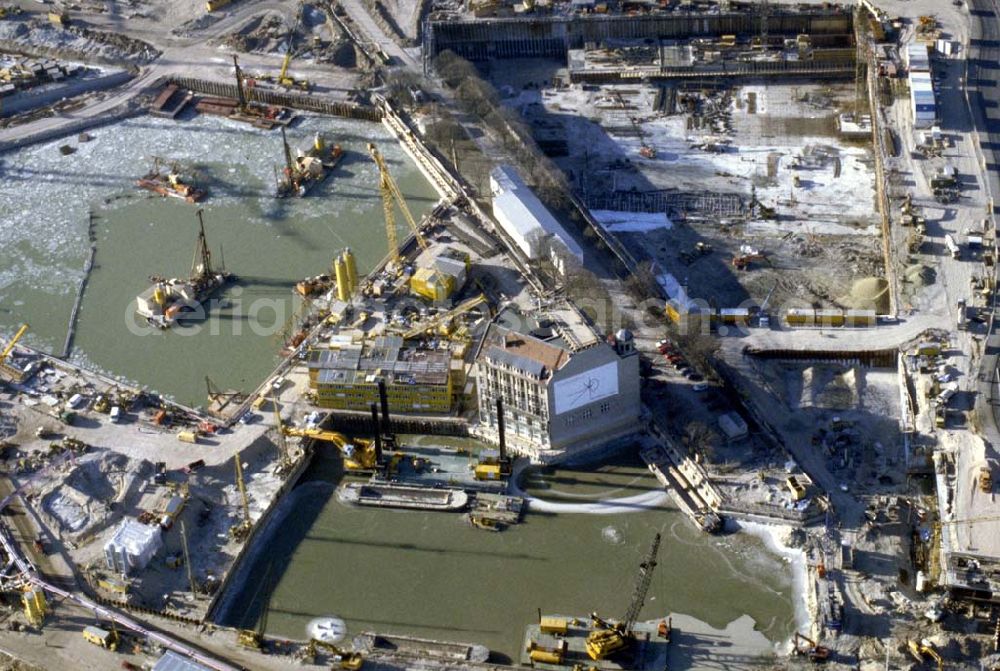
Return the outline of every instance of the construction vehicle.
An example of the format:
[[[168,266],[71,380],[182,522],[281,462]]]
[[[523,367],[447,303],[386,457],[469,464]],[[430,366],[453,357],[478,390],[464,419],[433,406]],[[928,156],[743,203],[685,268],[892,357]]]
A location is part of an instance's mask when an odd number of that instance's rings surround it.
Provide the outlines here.
[[[414,326],[403,333],[404,340],[414,338],[425,334],[445,336],[452,336],[454,320],[488,301],[484,293],[458,304],[450,310],[439,314],[426,321]]]
[[[82,633],[84,639],[91,643],[99,646],[111,651],[115,651],[119,643],[119,636],[116,630],[109,631],[99,627],[93,626],[87,626]]]
[[[311,84],[306,80],[298,80],[288,75],[288,68],[294,54],[293,45],[295,32],[298,26],[301,22],[304,5],[304,2],[300,2],[294,23],[289,30],[285,53],[280,72],[277,79],[278,85],[284,88],[289,89],[295,88],[306,91],[310,90]]]
[[[635,640],[633,629],[643,606],[650,586],[653,571],[657,564],[656,560],[661,537],[657,532],[646,556],[641,564],[629,606],[623,619],[613,624],[599,617],[596,612],[591,614],[593,630],[588,634],[585,646],[589,657],[594,660],[602,660],[628,649]]]
[[[311,659],[315,658],[317,651],[322,649],[332,654],[337,668],[347,671],[356,671],[362,667],[364,660],[363,655],[359,652],[344,651],[331,643],[311,638],[307,647],[306,653],[306,657]]]
[[[806,656],[812,663],[822,663],[827,661],[831,654],[830,649],[824,646],[819,645],[811,639],[795,631],[793,639],[793,652],[795,655]]]
[[[383,157],[374,144],[369,142],[368,149],[379,170],[380,176],[380,190],[383,202],[389,257],[389,261],[393,268],[398,270],[400,265],[400,255],[398,243],[394,209],[394,204],[398,206],[421,249],[428,249],[428,244],[420,232],[420,228],[411,213],[403,195],[388,169]]]
[[[241,455],[238,451],[234,457],[236,476],[236,483],[241,498],[242,520],[230,528],[230,534],[234,540],[241,542],[248,536],[252,526],[252,522],[250,516],[248,497],[246,490],[241,461]]]
[[[993,486],[991,469],[989,465],[984,465],[979,468],[978,473],[978,483],[980,491],[987,494],[991,492]]]
[[[738,253],[733,256],[732,262],[732,266],[739,270],[748,270],[752,264],[762,262],[771,265],[766,253],[751,246],[747,245],[741,245]]]
[[[343,455],[345,468],[349,470],[370,470],[378,467],[378,460],[373,440],[362,439],[349,439],[341,433],[317,428],[304,428],[281,426],[280,431],[286,436],[292,436],[312,439],[313,440],[332,443]]]
[[[793,474],[786,478],[786,485],[791,495],[793,501],[800,501],[806,497],[806,489]]]
[[[940,655],[936,650],[931,641],[925,638],[920,640],[919,642],[911,639],[907,639],[907,647],[911,655],[920,663],[925,662],[925,656],[930,658],[935,661],[938,671],[941,671],[943,667],[943,661]]]

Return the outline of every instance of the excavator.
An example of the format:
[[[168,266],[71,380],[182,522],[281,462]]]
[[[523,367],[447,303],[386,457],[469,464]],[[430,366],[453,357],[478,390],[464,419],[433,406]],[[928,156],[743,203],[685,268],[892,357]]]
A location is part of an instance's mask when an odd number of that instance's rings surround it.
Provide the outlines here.
[[[657,533],[646,556],[640,566],[638,576],[627,612],[623,619],[614,623],[604,620],[595,612],[591,614],[592,631],[587,636],[585,647],[589,657],[594,660],[604,660],[631,647],[635,640],[634,627],[645,601],[651,582],[652,574],[657,564],[657,557],[661,536]]]
[[[334,662],[338,664],[339,668],[348,671],[356,671],[362,667],[364,660],[363,655],[359,652],[351,652],[342,650],[335,645],[331,643],[312,638],[310,640],[306,650],[306,657],[310,659],[314,659],[319,649],[322,649],[332,654],[334,658]]]
[[[793,650],[794,654],[807,657],[812,663],[822,663],[827,661],[831,654],[830,649],[817,643],[808,637],[797,632],[795,632],[793,640]]]
[[[931,642],[927,638],[919,640],[919,642],[911,639],[907,640],[907,647],[911,655],[920,663],[925,662],[925,656],[930,658],[935,661],[938,671],[941,671],[943,667],[943,660]]]
[[[341,433],[317,428],[291,427],[285,425],[281,420],[280,415],[276,415],[279,432],[284,436],[302,437],[334,444],[343,455],[345,468],[349,470],[360,470],[369,471],[378,467],[378,460],[374,445],[374,441],[365,439],[349,439]]]

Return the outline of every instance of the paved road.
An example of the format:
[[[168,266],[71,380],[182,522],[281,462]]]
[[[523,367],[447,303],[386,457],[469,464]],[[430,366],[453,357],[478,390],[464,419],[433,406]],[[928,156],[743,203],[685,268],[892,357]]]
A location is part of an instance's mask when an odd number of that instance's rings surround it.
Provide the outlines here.
[[[978,132],[987,168],[985,179],[989,192],[996,198],[1000,197],[1000,105],[1000,7],[995,0],[968,0],[971,23],[968,63],[967,90],[973,121]],[[977,399],[977,411],[980,415],[984,438],[996,448],[1000,446],[1000,419],[997,414],[1000,391],[996,383],[1000,369],[1000,331],[995,324],[987,340],[980,375],[980,393]]]

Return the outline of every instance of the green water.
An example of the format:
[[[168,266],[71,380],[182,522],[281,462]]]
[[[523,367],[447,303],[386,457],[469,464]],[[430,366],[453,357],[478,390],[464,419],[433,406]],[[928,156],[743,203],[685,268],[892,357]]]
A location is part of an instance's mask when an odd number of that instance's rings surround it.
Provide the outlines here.
[[[143,117],[93,131],[93,141],[79,144],[75,138],[26,148],[0,157],[0,329],[7,336],[24,320],[32,324],[27,343],[58,354],[62,349],[72,305],[90,243],[87,234],[88,211],[95,213],[96,261],[81,307],[73,359],[193,404],[205,403],[205,374],[222,387],[253,389],[276,364],[282,328],[297,307],[291,289],[298,279],[328,271],[332,257],[345,246],[351,246],[363,274],[387,253],[376,168],[367,153],[366,143],[376,141],[417,217],[437,200],[432,188],[380,124],[316,117],[301,118],[288,131],[293,147],[307,144],[317,130],[346,148],[345,158],[331,176],[303,199],[273,199],[274,166],[282,160],[280,136],[210,116],[176,122]],[[134,317],[134,296],[149,286],[149,274],[183,278],[190,272],[197,231],[196,209],[203,206],[208,240],[214,253],[240,279],[215,297],[227,301],[229,307],[213,306],[206,318],[164,333],[141,328]],[[208,186],[209,198],[199,206],[162,198],[136,188],[132,182],[148,170],[155,155],[195,168],[198,182]],[[67,143],[78,148],[75,154],[62,157],[57,146]]]
[[[372,630],[479,643],[515,659],[525,625],[535,620],[538,610],[584,616],[595,610],[609,617],[620,617],[626,609],[639,563],[657,530],[663,534],[659,563],[642,617],[650,618],[681,611],[721,628],[744,613],[754,618],[760,630],[773,642],[786,639],[794,629],[790,572],[783,561],[769,554],[757,539],[744,535],[712,537],[701,534],[673,508],[617,515],[529,513],[522,524],[497,534],[474,529],[458,514],[354,508],[337,502],[330,481],[340,478],[328,457],[319,459],[308,481],[296,494],[295,511],[279,524],[280,533],[265,542],[266,551],[255,561],[253,588],[243,590],[226,621],[240,627],[256,622],[271,590],[265,630],[273,636],[301,639],[311,617],[336,615],[345,619],[351,634]],[[539,496],[569,500],[631,496],[659,486],[639,462],[628,460],[590,472],[559,470],[529,475],[530,488]],[[259,588],[262,575],[270,575],[267,587]]]

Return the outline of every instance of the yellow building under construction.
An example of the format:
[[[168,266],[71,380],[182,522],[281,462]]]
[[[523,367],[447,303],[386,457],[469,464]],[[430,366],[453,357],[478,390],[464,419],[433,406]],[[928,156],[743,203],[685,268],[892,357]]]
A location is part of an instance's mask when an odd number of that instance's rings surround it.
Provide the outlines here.
[[[464,346],[456,343],[449,351],[433,350],[405,345],[402,336],[381,336],[369,342],[339,349],[315,350],[310,353],[308,363],[310,388],[319,407],[332,409],[368,411],[371,403],[378,403],[378,380],[384,380],[391,411],[406,414],[449,414],[465,385]]]

